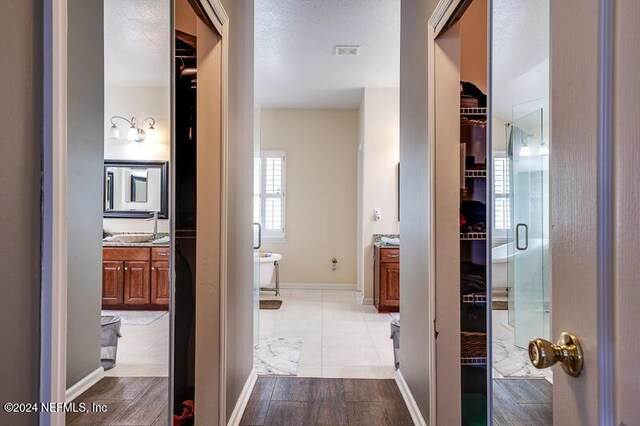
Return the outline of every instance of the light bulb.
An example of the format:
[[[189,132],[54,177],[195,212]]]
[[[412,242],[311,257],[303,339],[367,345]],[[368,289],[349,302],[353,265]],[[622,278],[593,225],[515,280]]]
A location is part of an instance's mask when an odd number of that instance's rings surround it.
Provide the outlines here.
[[[134,141],[136,141],[138,138],[138,130],[135,126],[131,126],[128,131],[127,134],[127,140]]]
[[[120,134],[119,130],[115,124],[112,124],[112,125],[109,131],[109,137],[112,139],[120,139]]]
[[[150,125],[148,130],[146,131],[147,135],[147,136],[151,141],[156,142],[158,141],[158,132],[153,125]]]
[[[523,145],[520,150],[520,156],[525,157],[527,157],[531,155],[530,148],[527,146],[529,145]]]
[[[543,143],[540,147],[539,152],[540,155],[549,155],[549,149],[548,145],[544,144]]]

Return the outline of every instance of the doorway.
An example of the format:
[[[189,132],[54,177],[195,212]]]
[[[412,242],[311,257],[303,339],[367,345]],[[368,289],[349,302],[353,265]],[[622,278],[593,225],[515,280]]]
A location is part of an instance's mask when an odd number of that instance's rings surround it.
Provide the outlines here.
[[[390,332],[399,310],[400,263],[398,202],[400,3],[392,1],[354,2],[346,14],[344,2],[334,0],[317,3],[315,7],[293,1],[279,2],[260,0],[255,2],[254,223],[255,234],[254,329],[254,360],[259,374],[323,378],[394,378],[396,362]]]

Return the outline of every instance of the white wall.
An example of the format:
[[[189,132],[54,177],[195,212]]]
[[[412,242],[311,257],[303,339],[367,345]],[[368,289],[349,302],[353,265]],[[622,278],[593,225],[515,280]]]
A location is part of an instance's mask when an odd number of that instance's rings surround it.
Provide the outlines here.
[[[361,210],[358,214],[358,288],[363,290],[363,296],[366,302],[371,303],[373,296],[373,234],[399,234],[398,201],[398,165],[400,153],[399,140],[399,88],[375,89],[365,87],[359,117],[361,145],[361,173],[358,184],[362,202]],[[380,221],[374,220],[374,208],[380,208],[382,213]]]
[[[460,77],[461,81],[468,81],[473,83],[486,94],[488,93],[487,65],[487,33],[488,11],[487,0],[474,0],[469,6],[460,20],[460,38],[461,42],[460,51],[461,58]]]
[[[103,1],[72,0],[68,3],[69,11],[68,55],[67,59],[69,84],[67,90],[68,109],[67,138],[67,217],[68,225],[67,248],[67,268],[68,274],[66,294],[67,310],[66,332],[67,336],[66,383],[69,388],[100,367],[100,315],[102,288],[101,282],[102,260],[102,183],[103,148],[100,137],[103,111]]]
[[[411,196],[401,196],[401,217],[400,232],[402,240],[402,252],[400,266],[400,300],[402,324],[402,344],[400,348],[400,369],[423,416],[428,420],[429,414],[430,358],[429,341],[431,337],[428,284],[429,280],[429,260],[428,255],[429,235],[427,231],[428,220],[428,198],[430,189],[428,160],[429,130],[427,126],[427,22],[436,4],[437,0],[402,0],[401,9],[400,133],[401,194],[411,194]]]
[[[253,49],[254,39],[253,28],[254,4],[253,0],[221,0],[229,17],[228,100],[228,167],[231,172],[228,180],[229,194],[227,202],[227,278],[226,306],[227,318],[226,349],[226,417],[230,416],[238,398],[253,366],[253,340],[252,335],[253,317],[252,304],[253,254],[253,229],[252,225],[253,193],[253,117],[254,108],[253,87]]]
[[[358,110],[286,109],[263,109],[261,116],[261,150],[285,150],[287,155],[285,197],[287,243],[263,245],[263,250],[281,253],[284,257],[280,264],[280,280],[284,283],[345,284],[356,286],[356,233],[358,118]],[[332,257],[338,258],[337,271],[330,270]]]
[[[130,87],[105,85],[104,160],[141,160],[170,161],[170,91],[169,86],[142,86]],[[109,137],[110,119],[113,115],[120,115],[128,118],[135,117],[139,121],[149,116],[156,118],[156,137],[149,136],[141,143],[130,141],[125,138],[128,127],[127,123],[121,120],[116,120],[122,139],[114,140]],[[148,222],[142,219],[131,219],[103,218],[104,229],[109,232],[148,232],[153,231],[153,222]],[[158,224],[159,232],[169,232],[169,219],[159,219]]]

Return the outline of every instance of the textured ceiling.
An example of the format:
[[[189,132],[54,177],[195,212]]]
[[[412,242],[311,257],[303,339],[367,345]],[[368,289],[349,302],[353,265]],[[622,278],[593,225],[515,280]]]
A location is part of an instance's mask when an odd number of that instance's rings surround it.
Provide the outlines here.
[[[170,81],[170,23],[169,0],[105,0],[104,5],[105,43],[105,83],[109,85],[130,86],[168,86]]]
[[[255,0],[255,102],[265,107],[305,108],[355,108],[359,106],[363,87],[399,87],[400,0]],[[361,45],[360,55],[353,57],[338,57],[334,55],[335,45]]]
[[[521,104],[549,97],[549,0],[493,0],[493,54],[492,58],[493,86],[493,114],[507,120],[511,120],[514,108]]]

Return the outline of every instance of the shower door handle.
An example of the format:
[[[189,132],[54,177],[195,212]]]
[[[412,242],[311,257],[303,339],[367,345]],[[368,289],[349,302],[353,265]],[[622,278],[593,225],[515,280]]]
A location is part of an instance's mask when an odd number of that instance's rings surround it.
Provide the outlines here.
[[[256,250],[260,249],[262,244],[262,228],[260,224],[261,223],[253,223],[253,226],[258,228],[258,239],[257,246],[254,246],[253,249]]]
[[[528,249],[528,238],[529,236],[528,225],[527,225],[523,223],[520,223],[516,225],[516,236],[515,240],[516,244],[516,249],[523,251]],[[525,242],[524,246],[520,245],[520,229],[524,227],[524,234],[525,232],[524,239],[525,237],[524,242]]]

